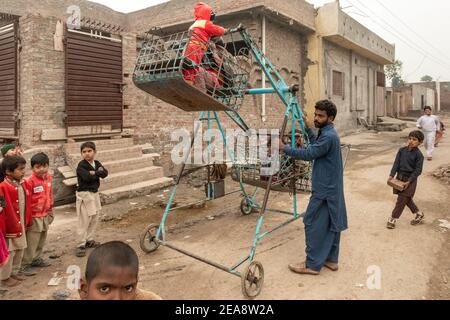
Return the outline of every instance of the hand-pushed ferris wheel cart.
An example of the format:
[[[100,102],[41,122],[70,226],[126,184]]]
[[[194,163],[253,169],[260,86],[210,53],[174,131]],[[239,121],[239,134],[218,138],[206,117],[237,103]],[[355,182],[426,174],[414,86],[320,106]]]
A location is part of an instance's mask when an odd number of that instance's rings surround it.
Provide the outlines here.
[[[159,246],[167,247],[241,278],[242,290],[245,297],[254,299],[261,291],[264,280],[264,270],[261,263],[254,260],[258,242],[273,232],[299,219],[303,215],[298,213],[296,194],[311,192],[311,181],[312,163],[293,159],[283,154],[276,154],[276,159],[256,157],[248,150],[243,150],[244,157],[236,157],[234,151],[229,148],[226,135],[220,120],[219,113],[229,117],[242,131],[246,136],[251,131],[239,113],[245,95],[274,94],[280,99],[285,108],[284,120],[281,126],[281,135],[288,138],[293,147],[306,148],[309,144],[301,109],[296,94],[298,90],[298,85],[288,86],[277,70],[254,41],[243,26],[229,30],[227,42],[212,40],[202,44],[206,51],[202,56],[200,64],[196,64],[185,55],[191,41],[201,41],[189,32],[183,32],[165,35],[157,30],[151,30],[147,34],[137,59],[133,79],[136,86],[146,92],[187,112],[200,112],[199,120],[194,129],[194,137],[205,123],[208,132],[215,123],[221,134],[232,164],[231,175],[232,179],[239,183],[239,191],[243,197],[240,207],[242,214],[248,215],[255,211],[259,211],[254,237],[249,254],[230,267],[214,262],[171,244],[166,238],[165,223],[170,213],[183,207],[172,207],[180,181],[186,170],[186,163],[191,154],[194,143],[193,139],[179,171],[170,197],[159,225],[150,224],[143,232],[140,241],[141,249],[147,253],[155,252]],[[214,163],[207,163],[208,179],[205,185],[207,201],[236,193],[236,191],[225,194],[223,180],[226,170]],[[268,208],[269,195],[271,191],[293,193],[292,212]],[[270,87],[264,88],[249,89],[250,67],[253,59],[265,74],[270,83]],[[262,232],[265,212],[281,213],[289,216],[286,221],[267,231]],[[262,203],[257,202],[256,195],[259,188],[265,191]],[[186,81],[187,73],[195,73],[197,81]],[[343,146],[344,165],[350,149],[349,146]],[[237,269],[246,262],[249,264],[240,273]],[[208,139],[207,143],[209,151],[212,140]]]

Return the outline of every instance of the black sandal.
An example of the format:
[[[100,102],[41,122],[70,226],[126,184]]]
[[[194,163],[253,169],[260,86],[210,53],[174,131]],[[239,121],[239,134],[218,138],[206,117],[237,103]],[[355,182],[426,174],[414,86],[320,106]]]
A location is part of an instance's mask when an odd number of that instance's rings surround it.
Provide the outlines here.
[[[101,245],[100,242],[97,242],[93,240],[90,240],[86,242],[86,248],[95,248]]]
[[[76,256],[78,257],[82,257],[86,256],[86,249],[83,245],[83,247],[78,247],[76,250]]]
[[[415,218],[411,221],[411,225],[417,225],[421,223],[422,223],[422,222],[424,218],[424,214],[422,213],[416,213],[416,214]]]

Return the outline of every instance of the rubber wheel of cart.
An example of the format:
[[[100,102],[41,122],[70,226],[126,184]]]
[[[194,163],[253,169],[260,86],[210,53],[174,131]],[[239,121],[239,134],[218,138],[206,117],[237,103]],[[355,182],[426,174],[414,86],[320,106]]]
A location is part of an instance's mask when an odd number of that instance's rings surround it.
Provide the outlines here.
[[[246,198],[242,199],[240,206],[241,213],[244,215],[250,215],[254,210],[252,206],[250,204]]]
[[[140,237],[140,246],[142,250],[146,253],[150,253],[156,251],[158,248],[160,244],[158,242],[156,238],[156,234],[159,227],[159,226],[154,224],[150,224],[142,233]]]
[[[241,277],[241,282],[243,295],[248,299],[252,299],[258,296],[262,289],[264,281],[264,271],[263,267],[261,263],[257,261],[252,261],[247,267]]]

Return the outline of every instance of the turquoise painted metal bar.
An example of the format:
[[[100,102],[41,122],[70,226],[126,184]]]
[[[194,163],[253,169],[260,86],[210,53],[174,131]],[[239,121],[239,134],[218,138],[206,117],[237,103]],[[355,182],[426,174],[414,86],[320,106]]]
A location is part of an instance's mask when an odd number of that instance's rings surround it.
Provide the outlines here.
[[[215,119],[222,136],[225,146],[227,153],[231,159],[232,162],[234,162],[234,151],[230,149],[229,148],[226,135],[221,124],[218,116],[216,111],[214,111],[214,117]]]
[[[242,259],[237,263],[230,268],[230,271],[234,271],[236,269],[241,265],[250,259],[250,257],[248,256]]]
[[[181,177],[182,172],[186,163],[188,159],[191,154],[192,145],[195,138],[202,125],[201,122],[200,123],[199,122],[194,130],[194,134],[193,139],[191,142],[191,147],[185,156],[182,167],[180,170],[180,172],[176,182],[176,185],[173,187],[171,195],[167,204],[162,218],[156,234],[156,238],[159,239],[163,239],[165,236],[165,222],[169,213],[176,193],[177,187],[179,184]],[[201,112],[199,118],[201,120],[204,116],[204,112]]]
[[[211,113],[212,112],[208,111],[207,128],[207,161],[208,165],[210,164],[211,158]],[[208,183],[207,189],[207,199],[210,200],[213,198],[213,191],[211,188],[211,184]],[[209,182],[209,176],[208,178],[208,182]],[[208,173],[209,171],[209,167],[208,168]]]
[[[273,88],[253,88],[255,89],[250,89],[246,91],[246,94],[254,95],[263,94],[271,94],[276,93],[276,90]],[[287,87],[283,87],[279,89],[281,90],[280,91],[284,93],[288,93],[290,89]]]
[[[270,234],[271,233],[293,222],[297,220],[299,218],[297,217],[298,218],[293,218],[286,221],[274,228],[261,234],[258,234],[257,237],[257,241],[258,241],[264,238]]]

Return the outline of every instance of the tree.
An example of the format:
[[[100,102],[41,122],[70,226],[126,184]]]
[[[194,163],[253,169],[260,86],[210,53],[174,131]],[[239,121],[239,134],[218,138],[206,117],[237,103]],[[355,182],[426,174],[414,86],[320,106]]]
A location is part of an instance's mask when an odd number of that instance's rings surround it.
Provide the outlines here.
[[[398,87],[403,85],[404,81],[401,74],[402,73],[402,69],[403,63],[399,60],[395,60],[393,64],[385,66],[385,72],[386,76],[391,82],[392,87]]]
[[[433,81],[433,77],[429,76],[430,75],[427,75],[423,76],[420,80],[423,82],[431,82]]]

